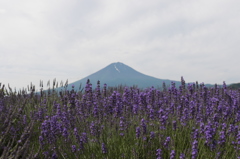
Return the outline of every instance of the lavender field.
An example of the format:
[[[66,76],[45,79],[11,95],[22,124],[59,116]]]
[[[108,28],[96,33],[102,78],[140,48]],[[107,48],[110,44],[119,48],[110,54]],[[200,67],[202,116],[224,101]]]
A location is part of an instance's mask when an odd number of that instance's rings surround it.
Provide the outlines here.
[[[156,88],[140,89],[136,87],[107,87],[107,84],[100,88],[100,82],[96,88],[91,87],[90,80],[81,92],[63,90],[59,92],[51,91],[42,91],[37,94],[32,86],[28,92],[24,91],[18,92],[8,91],[2,86],[0,90],[0,159],[33,159],[31,158],[40,159],[73,159],[77,158],[90,159],[188,159],[235,159],[240,158],[240,90],[230,90],[224,82],[222,87],[216,85],[212,88],[208,88],[202,83],[186,84],[182,77],[182,84],[178,89],[173,82],[170,87],[163,85],[161,90]],[[52,83],[54,88],[56,83]]]

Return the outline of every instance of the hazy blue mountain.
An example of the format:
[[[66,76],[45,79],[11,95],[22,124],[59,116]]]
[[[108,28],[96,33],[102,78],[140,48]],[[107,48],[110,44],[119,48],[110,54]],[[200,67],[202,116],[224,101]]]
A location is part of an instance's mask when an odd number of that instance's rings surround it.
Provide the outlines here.
[[[81,83],[84,87],[86,83],[88,78],[95,89],[98,80],[99,80],[102,87],[106,82],[107,86],[115,86],[122,85],[131,86],[136,85],[140,88],[145,88],[154,86],[155,87],[161,87],[164,81],[166,85],[170,85],[171,84],[171,80],[165,79],[160,79],[156,78],[143,74],[124,64],[119,62],[115,62],[117,63],[113,63],[98,71],[82,79],[77,81],[70,84],[68,85],[73,85],[77,87],[78,87]],[[180,85],[180,81],[174,81],[176,84],[176,86]]]
[[[73,84],[77,90],[78,89],[81,83],[83,89],[84,86],[89,78],[91,85],[92,83],[92,88],[95,88],[99,79],[102,88],[104,83],[108,84],[106,85],[108,86],[112,86],[112,87],[120,85],[125,85],[130,87],[131,86],[136,85],[140,88],[145,88],[154,86],[155,88],[160,87],[162,87],[163,82],[165,82],[166,86],[170,86],[172,81],[176,83],[174,84],[178,87],[181,83],[179,79],[179,81],[177,81],[166,79],[160,79],[143,74],[124,64],[119,62],[117,62],[111,64],[100,70],[86,77],[75,82],[71,83],[68,84],[68,89],[70,89]]]

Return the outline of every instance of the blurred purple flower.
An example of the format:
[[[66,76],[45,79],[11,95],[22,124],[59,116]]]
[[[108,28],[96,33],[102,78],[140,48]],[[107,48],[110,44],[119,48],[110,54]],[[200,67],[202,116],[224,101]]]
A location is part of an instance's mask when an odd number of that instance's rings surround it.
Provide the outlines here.
[[[155,113],[154,109],[150,108],[149,117],[150,119],[154,120],[155,118],[155,114],[153,113]]]
[[[142,119],[141,121],[142,131],[143,129],[143,134],[146,134],[147,132],[147,127],[146,123],[144,119]]]
[[[170,154],[170,159],[175,159],[176,157],[176,155],[175,150],[172,150]]]
[[[171,138],[169,137],[167,137],[164,143],[164,147],[168,148]]]
[[[49,152],[48,151],[44,151],[42,154],[46,157],[44,158],[48,158]]]
[[[124,117],[120,117],[120,124],[119,122],[120,129],[122,132],[125,128],[123,127],[125,127],[124,122]]]
[[[139,138],[140,136],[141,130],[140,132],[140,127],[137,127],[136,130],[136,137]]]
[[[196,140],[194,140],[192,144],[192,154],[191,152],[192,156],[191,158],[193,159],[196,159],[198,154],[198,141]]]
[[[177,126],[176,128],[176,124],[177,124],[175,120],[173,122],[172,120],[173,130],[176,130]]]
[[[75,153],[76,151],[76,145],[72,145],[71,148],[72,148],[72,152]]]
[[[56,153],[55,151],[52,155],[52,159],[57,159],[58,158]]]
[[[157,158],[155,159],[163,159],[162,156],[162,150],[161,149],[157,149],[156,152],[156,156]]]
[[[138,110],[139,108],[137,104],[134,104],[133,107],[133,112],[134,114],[138,114]]]
[[[183,153],[181,153],[179,157],[181,159],[185,159],[185,154]]]
[[[155,138],[155,134],[152,130],[150,133],[150,139],[154,139]]]
[[[83,132],[81,137],[83,142],[86,143],[88,143],[88,140],[87,133]]]
[[[90,131],[93,136],[97,135],[96,134],[96,127],[93,121],[92,120],[90,127]]]
[[[64,127],[62,134],[65,138],[68,138],[68,134],[69,136],[67,129]]]
[[[103,142],[101,147],[102,149],[102,153],[105,154],[108,152],[106,147],[104,143]]]
[[[220,131],[219,133],[219,137],[218,144],[222,146],[226,141],[225,131]]]
[[[124,136],[124,133],[120,133],[120,136]]]

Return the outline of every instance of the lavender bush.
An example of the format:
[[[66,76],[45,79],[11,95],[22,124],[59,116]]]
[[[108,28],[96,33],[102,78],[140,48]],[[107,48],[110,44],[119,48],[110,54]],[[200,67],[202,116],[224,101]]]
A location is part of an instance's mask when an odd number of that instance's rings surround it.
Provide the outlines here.
[[[221,158],[233,159],[240,158],[240,91],[228,89],[225,83],[220,87],[216,85],[212,88],[208,88],[203,84],[194,83],[186,85],[182,77],[182,85],[177,89],[174,83],[168,88],[163,83],[163,89],[159,90],[152,87],[144,90],[139,89],[136,87],[116,87],[107,88],[106,83],[101,89],[99,81],[97,88],[93,89],[89,80],[83,91],[76,92],[73,87],[72,91],[63,90],[55,93],[54,89],[37,93],[32,85],[28,91],[24,90],[17,92],[11,90],[11,87],[8,92],[4,87],[0,85],[0,159],[20,158],[24,159],[29,158],[41,159],[46,158],[127,158],[145,158],[182,159],[186,158],[192,159]]]

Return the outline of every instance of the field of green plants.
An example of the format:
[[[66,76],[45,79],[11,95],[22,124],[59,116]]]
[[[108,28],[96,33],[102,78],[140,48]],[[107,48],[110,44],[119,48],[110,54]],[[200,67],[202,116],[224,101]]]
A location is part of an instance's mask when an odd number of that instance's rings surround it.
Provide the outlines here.
[[[232,90],[228,88],[224,82],[222,87],[216,85],[210,89],[203,84],[196,83],[186,84],[183,78],[181,78],[182,85],[177,88],[174,83],[168,87],[163,83],[162,89],[151,88],[143,89],[139,89],[136,87],[108,87],[105,83],[101,88],[99,82],[96,88],[93,89],[89,80],[82,91],[74,91],[74,85],[71,91],[64,89],[58,92],[51,88],[47,91],[35,92],[33,85],[28,90],[23,90],[15,92],[0,85],[0,159],[70,159],[164,159],[235,159],[240,158],[240,90]],[[57,84],[54,81],[53,88]]]

